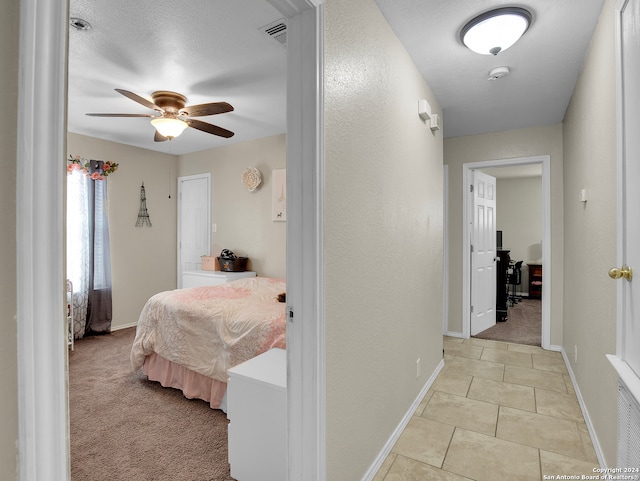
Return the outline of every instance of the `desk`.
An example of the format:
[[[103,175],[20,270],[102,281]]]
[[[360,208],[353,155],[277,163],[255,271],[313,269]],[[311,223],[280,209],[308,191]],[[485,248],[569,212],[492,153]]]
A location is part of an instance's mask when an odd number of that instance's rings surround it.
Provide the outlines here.
[[[508,305],[508,294],[507,273],[510,262],[510,250],[497,250],[498,259],[496,276],[497,280],[496,299],[496,321],[501,322],[507,321],[508,317],[507,313]]]
[[[534,264],[528,263],[529,277],[529,299],[541,299],[542,287],[542,277],[543,273],[541,264]]]

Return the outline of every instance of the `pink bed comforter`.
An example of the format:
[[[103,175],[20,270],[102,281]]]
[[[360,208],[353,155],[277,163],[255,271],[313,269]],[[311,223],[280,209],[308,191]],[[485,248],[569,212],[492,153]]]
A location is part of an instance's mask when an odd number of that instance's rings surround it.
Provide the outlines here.
[[[145,357],[154,352],[166,359],[201,374],[226,383],[228,369],[274,347],[284,348],[286,339],[285,303],[277,302],[278,294],[286,292],[284,280],[261,277],[251,277],[216,286],[199,287],[161,292],[148,299],[140,315],[131,355],[132,367],[136,370],[143,365]]]

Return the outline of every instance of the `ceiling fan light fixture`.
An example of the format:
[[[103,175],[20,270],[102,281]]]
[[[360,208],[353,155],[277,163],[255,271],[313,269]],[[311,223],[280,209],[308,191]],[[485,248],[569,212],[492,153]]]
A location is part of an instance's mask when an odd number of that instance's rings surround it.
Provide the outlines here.
[[[179,136],[189,125],[184,121],[176,118],[156,118],[151,120],[151,124],[155,127],[158,133],[164,137],[171,139]]]
[[[470,20],[461,30],[460,37],[464,45],[474,52],[485,55],[495,55],[507,49],[517,42],[530,26],[532,21],[532,15],[528,10],[518,7],[503,7],[486,12]]]

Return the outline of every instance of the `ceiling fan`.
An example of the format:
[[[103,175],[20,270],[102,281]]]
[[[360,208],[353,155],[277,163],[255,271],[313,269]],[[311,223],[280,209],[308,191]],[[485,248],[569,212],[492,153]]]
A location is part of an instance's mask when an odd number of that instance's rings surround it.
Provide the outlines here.
[[[151,123],[156,129],[154,141],[159,142],[170,140],[180,135],[188,126],[207,133],[227,138],[233,137],[234,133],[221,127],[192,118],[193,117],[200,117],[230,112],[234,110],[233,106],[225,102],[218,102],[186,106],[187,99],[184,95],[170,91],[157,91],[152,93],[151,101],[132,92],[122,89],[114,89],[119,93],[148,108],[156,111],[160,115],[144,114],[106,113],[87,113],[88,116],[107,117],[139,117],[152,118]]]

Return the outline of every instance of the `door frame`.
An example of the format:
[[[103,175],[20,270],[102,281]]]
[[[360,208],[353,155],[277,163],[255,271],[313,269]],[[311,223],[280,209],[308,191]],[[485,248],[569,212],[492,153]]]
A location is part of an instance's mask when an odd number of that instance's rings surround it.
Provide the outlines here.
[[[182,238],[181,234],[182,230],[182,182],[192,180],[203,179],[207,179],[207,255],[209,255],[211,250],[212,234],[212,177],[211,173],[204,173],[192,175],[177,177],[178,206],[177,204],[177,244],[178,248],[177,257],[177,288],[182,288],[182,251],[181,244]]]
[[[471,228],[469,223],[472,217],[472,209],[469,188],[473,175],[472,171],[492,167],[500,167],[538,164],[542,164],[542,218],[543,222],[542,243],[542,263],[544,267],[544,280],[542,290],[542,348],[547,349],[555,349],[550,340],[552,283],[551,246],[551,200],[550,177],[550,155],[537,156],[463,163],[463,190],[462,267],[462,303],[463,322],[462,338],[470,338],[471,313],[470,309],[471,299],[471,270],[470,266]]]
[[[68,430],[67,349],[63,325],[65,286],[64,279],[64,184],[66,149],[66,132],[68,0],[20,0],[19,75],[17,138],[16,212],[18,415],[18,476],[20,481],[68,481],[70,474]],[[322,236],[322,134],[323,0],[267,0],[288,19],[287,127],[294,131],[287,134],[289,164],[288,189],[299,179],[298,192],[289,194],[287,236],[288,248],[288,283],[299,288],[289,301],[288,309],[306,322],[289,323],[288,337],[295,345],[288,352],[288,451],[288,478],[307,481],[325,479],[324,343]],[[58,168],[51,168],[51,159],[58,155]],[[46,177],[32,174],[47,171]]]

